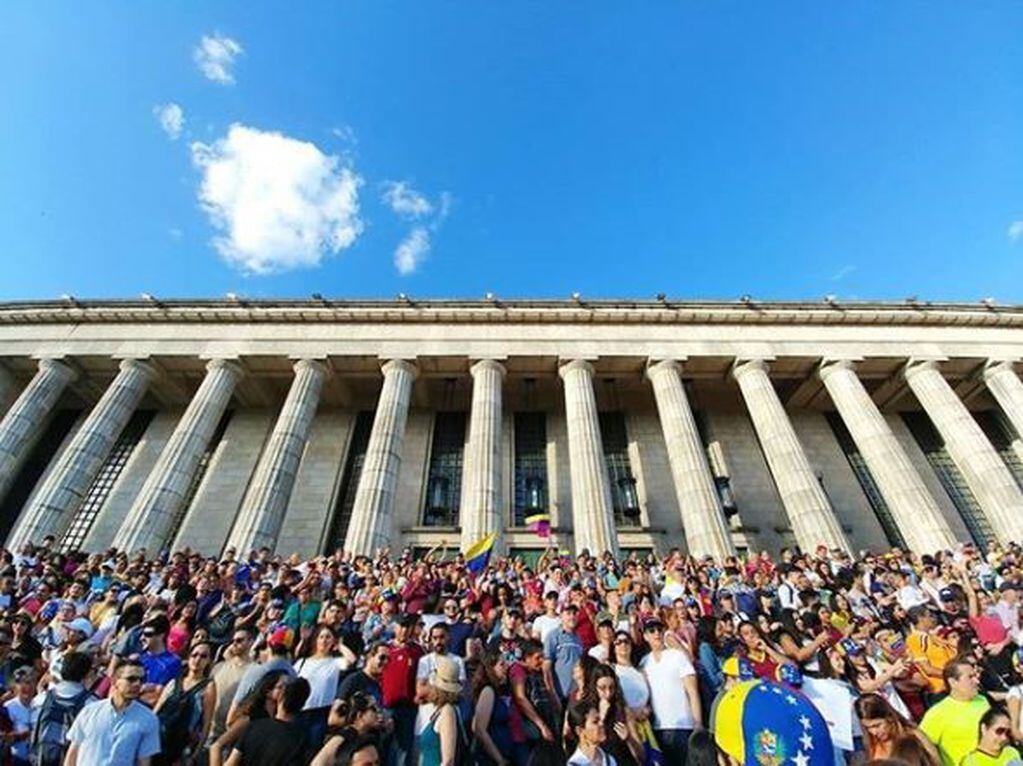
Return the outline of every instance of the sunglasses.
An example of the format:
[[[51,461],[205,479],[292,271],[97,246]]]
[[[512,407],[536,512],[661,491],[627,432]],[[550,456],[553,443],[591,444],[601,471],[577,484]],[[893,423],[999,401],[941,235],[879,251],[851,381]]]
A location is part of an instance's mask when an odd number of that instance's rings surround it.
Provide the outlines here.
[[[629,639],[621,638],[614,640],[614,645],[628,645],[631,643]]]
[[[242,636],[238,637],[233,637],[231,643],[234,644],[239,644],[244,643],[248,640],[248,636]]]
[[[143,636],[149,638],[157,636],[159,634],[154,630],[144,630],[142,633]]]
[[[1002,726],[1000,727],[995,727],[993,730],[994,733],[1001,736],[1007,736],[1011,733],[1009,727]]]
[[[128,683],[143,683],[145,677],[141,675],[125,675],[127,676],[122,676],[122,680]]]

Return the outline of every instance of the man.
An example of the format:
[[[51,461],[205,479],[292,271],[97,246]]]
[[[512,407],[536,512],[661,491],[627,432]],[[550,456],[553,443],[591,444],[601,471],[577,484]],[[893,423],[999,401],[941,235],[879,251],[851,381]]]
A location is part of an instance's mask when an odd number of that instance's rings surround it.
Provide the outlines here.
[[[447,650],[452,654],[462,657],[466,656],[468,641],[476,632],[476,626],[472,621],[462,618],[458,600],[449,596],[443,601],[443,622],[448,628],[449,637]]]
[[[957,766],[965,755],[972,751],[978,744],[980,719],[990,705],[986,697],[979,694],[979,672],[971,663],[961,660],[952,660],[944,669],[944,681],[949,691],[949,695],[926,711],[919,728],[936,746],[944,766]]]
[[[362,692],[369,695],[375,699],[379,705],[383,705],[383,696],[380,683],[383,676],[384,669],[389,660],[390,651],[388,646],[381,642],[372,645],[366,649],[364,667],[346,676],[338,686],[336,700],[348,700],[357,692]]]
[[[344,742],[338,752],[334,762],[336,766],[380,766],[381,762],[377,738],[367,735],[353,738],[350,742]]]
[[[928,684],[928,693],[933,697],[945,691],[945,683],[943,679],[943,671],[956,654],[956,648],[940,636],[936,631],[937,621],[933,613],[925,606],[919,605],[909,610],[907,615],[912,627],[909,635],[906,640],[906,653],[920,672],[926,677]]]
[[[417,714],[416,695],[416,675],[419,661],[424,653],[422,648],[411,639],[419,620],[418,614],[403,614],[395,626],[394,640],[388,645],[388,660],[384,667],[381,682],[383,704],[391,713],[395,726],[392,753],[394,766],[414,766],[415,719]]]
[[[486,648],[499,647],[502,655],[509,666],[521,659],[521,645],[522,641],[521,630],[523,615],[522,610],[517,606],[511,606],[506,608],[501,618],[501,625],[499,634],[491,638],[486,644]]]
[[[799,580],[802,570],[793,565],[786,565],[778,569],[782,574],[782,581],[778,588],[777,595],[780,609],[784,611],[796,611],[801,609],[804,605],[799,594]]]
[[[685,763],[688,739],[693,730],[701,726],[702,712],[695,667],[683,651],[666,647],[664,640],[664,625],[658,618],[646,620],[643,626],[643,635],[651,650],[640,662],[640,669],[645,676],[651,692],[650,702],[655,733],[667,763]]]
[[[280,627],[272,632],[267,641],[267,645],[263,653],[263,662],[255,663],[247,668],[241,678],[230,706],[227,718],[232,718],[231,714],[250,692],[256,688],[267,673],[278,670],[293,678],[296,673],[290,660],[291,650],[294,643],[294,632],[286,627]]]
[[[62,672],[62,679],[45,692],[40,692],[32,702],[33,719],[39,722],[34,726],[28,743],[30,751],[38,762],[59,762],[68,749],[67,741],[70,724],[84,707],[96,699],[86,686],[86,681],[93,668],[90,656],[80,653],[65,655]]]
[[[126,659],[117,669],[109,698],[84,707],[76,718],[68,733],[69,747],[64,766],[102,764],[106,766],[148,766],[151,758],[160,752],[159,721],[154,713],[138,701],[146,675],[146,670],[140,662]]]
[[[465,691],[467,678],[464,663],[460,657],[447,651],[450,635],[448,627],[444,622],[434,624],[429,630],[428,647],[430,651],[422,656],[418,662],[416,676],[416,701],[421,704],[427,700],[430,676],[436,670],[439,657],[445,657],[451,660],[457,668],[459,681]]]
[[[288,680],[277,702],[275,716],[252,721],[226,761],[226,766],[278,766],[282,764],[305,764],[309,759],[306,743],[305,728],[295,720],[309,696],[310,686],[307,679],[300,677]]]
[[[182,665],[180,658],[166,648],[166,638],[170,628],[169,620],[164,614],[158,614],[142,625],[142,653],[138,659],[147,673],[141,696],[142,701],[154,706],[163,688],[170,681],[179,677]]]
[[[907,611],[916,606],[926,606],[932,601],[924,590],[912,582],[909,575],[901,569],[892,574],[892,584],[895,589],[896,598],[899,604]]]
[[[558,628],[561,622],[558,613],[558,607],[559,595],[557,591],[552,590],[547,592],[544,598],[544,613],[533,619],[532,626],[532,631],[533,637],[543,643],[548,635]]]
[[[1023,633],[1021,633],[1019,612],[1020,606],[1017,586],[1014,582],[1005,581],[999,587],[1001,596],[995,607],[995,611],[1012,640],[1018,644],[1023,644]]]
[[[560,627],[549,634],[544,642],[544,664],[543,669],[545,680],[550,690],[563,706],[576,686],[572,671],[584,651],[583,643],[576,633],[578,610],[574,604],[568,604],[562,609]]]
[[[246,671],[255,664],[251,654],[254,636],[248,628],[243,627],[234,630],[231,642],[225,650],[222,661],[212,668],[211,674],[215,690],[215,707],[208,740],[213,743],[226,729],[227,716],[236,691]]]
[[[509,676],[514,704],[511,713],[509,727],[516,751],[513,761],[517,763],[525,762],[531,748],[541,741],[554,743],[561,715],[557,700],[548,687],[544,677],[544,647],[537,641],[528,638],[522,644],[522,659],[510,667]]]
[[[315,625],[321,609],[321,602],[313,598],[313,590],[312,585],[305,581],[297,588],[297,600],[290,604],[284,614],[283,623],[296,632],[302,627],[311,627]]]

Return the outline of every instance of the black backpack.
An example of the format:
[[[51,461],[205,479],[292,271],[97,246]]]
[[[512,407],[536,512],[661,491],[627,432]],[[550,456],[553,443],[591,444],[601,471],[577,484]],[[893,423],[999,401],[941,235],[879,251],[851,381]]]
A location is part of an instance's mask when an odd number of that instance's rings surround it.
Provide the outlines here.
[[[197,698],[212,680],[208,678],[201,681],[188,690],[183,690],[179,681],[175,681],[175,689],[167,698],[157,714],[160,728],[161,753],[154,760],[154,764],[164,763],[169,764],[179,760],[191,740],[191,733],[190,729]]]
[[[68,746],[67,736],[73,722],[92,694],[87,688],[72,698],[59,698],[54,690],[48,691],[42,704],[30,738],[30,762],[35,766],[62,766]]]

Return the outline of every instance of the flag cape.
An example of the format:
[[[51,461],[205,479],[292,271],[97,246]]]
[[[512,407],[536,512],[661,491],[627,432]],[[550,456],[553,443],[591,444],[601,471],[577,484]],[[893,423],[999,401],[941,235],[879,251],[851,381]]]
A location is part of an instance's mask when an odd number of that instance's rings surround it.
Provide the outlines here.
[[[477,575],[481,573],[487,566],[496,537],[496,533],[492,533],[487,535],[475,543],[466,550],[464,554],[466,562],[466,568],[472,573]]]

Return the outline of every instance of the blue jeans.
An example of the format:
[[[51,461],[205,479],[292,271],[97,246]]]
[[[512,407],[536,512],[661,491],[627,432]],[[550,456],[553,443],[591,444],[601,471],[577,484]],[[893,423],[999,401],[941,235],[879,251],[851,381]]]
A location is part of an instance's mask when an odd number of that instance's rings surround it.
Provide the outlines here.
[[[688,741],[692,733],[692,729],[656,729],[654,733],[667,766],[684,766],[686,761]]]

